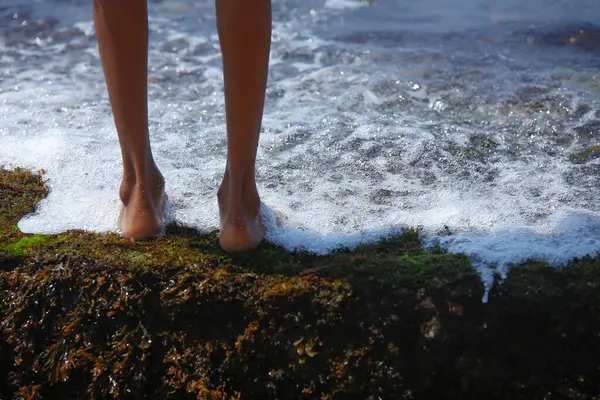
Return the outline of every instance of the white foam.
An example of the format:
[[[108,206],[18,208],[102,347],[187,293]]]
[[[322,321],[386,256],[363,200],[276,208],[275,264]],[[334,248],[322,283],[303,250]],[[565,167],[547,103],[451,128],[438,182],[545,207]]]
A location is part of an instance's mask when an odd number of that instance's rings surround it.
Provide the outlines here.
[[[421,43],[405,43],[399,51],[379,50],[368,41],[379,40],[376,20],[362,23],[376,32],[366,39],[352,39],[349,44],[314,34],[315,30],[353,12],[352,6],[363,3],[335,0],[315,12],[311,4],[299,5],[290,20],[275,20],[269,86],[258,159],[258,181],[263,202],[287,216],[288,222],[279,228],[271,221],[267,239],[288,249],[324,254],[340,248],[351,248],[398,234],[407,226],[422,226],[426,247],[437,244],[451,252],[468,254],[489,290],[495,273],[505,276],[510,265],[534,258],[556,265],[600,251],[600,206],[594,201],[600,194],[589,162],[583,168],[568,161],[568,153],[582,148],[569,129],[567,116],[558,122],[549,114],[530,115],[518,108],[506,111],[513,92],[522,88],[510,67],[525,54],[480,66],[481,54],[470,53],[471,41],[464,51],[472,60],[458,66],[446,51]],[[43,43],[37,48],[19,47],[31,39],[14,40],[17,29],[0,44],[0,166],[45,169],[50,193],[33,214],[23,217],[18,226],[26,233],[56,233],[75,228],[102,232],[115,231],[121,168],[119,149],[95,44],[90,39],[93,29],[86,6],[70,5],[67,12],[53,11],[64,27],[82,30],[70,40]],[[170,16],[169,11],[194,21],[210,19],[212,10],[208,4],[186,2],[180,7],[151,9],[151,33],[149,102],[151,137],[155,157],[165,177],[173,219],[204,231],[218,228],[216,193],[224,167],[226,146],[219,44],[212,24],[190,25]],[[571,96],[594,107],[600,106],[592,90],[559,88],[550,95]],[[533,85],[546,86],[554,65],[538,64],[539,72],[527,75]],[[572,147],[560,147],[548,130],[573,141]],[[479,140],[490,140],[490,147],[472,145]],[[571,107],[566,96],[562,107]],[[525,60],[524,65],[541,61]],[[64,50],[75,43],[75,50]]]
[[[338,10],[343,9],[354,9],[366,6],[368,3],[367,1],[355,0],[325,0],[325,7]]]

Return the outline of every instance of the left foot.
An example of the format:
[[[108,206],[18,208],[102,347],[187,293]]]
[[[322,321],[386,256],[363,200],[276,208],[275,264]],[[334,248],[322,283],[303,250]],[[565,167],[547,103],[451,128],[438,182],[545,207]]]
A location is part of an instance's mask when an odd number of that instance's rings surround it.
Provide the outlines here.
[[[119,224],[125,238],[133,240],[141,240],[153,238],[159,235],[162,231],[165,198],[164,185],[164,179],[157,169],[147,178],[145,182],[136,182],[129,180],[123,179],[120,190],[120,195],[123,206],[119,220]]]

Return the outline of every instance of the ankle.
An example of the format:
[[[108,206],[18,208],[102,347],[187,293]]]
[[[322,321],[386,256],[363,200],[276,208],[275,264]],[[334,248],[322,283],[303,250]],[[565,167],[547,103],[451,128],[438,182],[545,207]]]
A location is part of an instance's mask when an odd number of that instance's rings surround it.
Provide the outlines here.
[[[238,182],[234,183],[225,177],[217,192],[217,198],[219,205],[222,218],[228,219],[241,217],[244,218],[253,217],[259,212],[260,204],[260,198],[254,181],[248,182]]]
[[[237,198],[245,200],[247,199],[258,198],[259,196],[256,184],[254,180],[250,181],[239,181],[235,182],[225,177],[221,183],[217,191],[217,196],[219,201],[223,201]]]
[[[126,204],[136,189],[141,193],[153,194],[164,190],[165,185],[165,181],[163,176],[156,165],[140,173],[133,172],[131,173],[124,173],[120,187],[120,197],[122,202]]]

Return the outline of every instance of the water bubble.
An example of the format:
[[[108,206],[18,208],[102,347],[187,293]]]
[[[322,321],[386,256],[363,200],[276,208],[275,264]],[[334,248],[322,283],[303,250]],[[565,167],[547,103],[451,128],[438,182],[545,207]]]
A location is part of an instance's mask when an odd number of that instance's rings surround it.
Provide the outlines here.
[[[424,237],[451,251],[471,255],[483,280],[490,280],[490,265],[508,266],[529,257],[560,263],[598,250],[600,246],[593,238],[600,211],[594,152],[599,114],[597,60],[586,54],[549,49],[532,51],[547,34],[531,31],[531,21],[491,24],[488,16],[464,18],[464,9],[455,7],[460,27],[432,23],[430,6],[414,5],[410,28],[400,28],[407,17],[390,8],[384,22],[369,9],[354,10],[335,0],[319,11],[302,2],[290,2],[290,11],[274,22],[271,72],[258,159],[258,183],[263,200],[289,217],[288,225],[270,230],[268,239],[285,247],[323,253],[400,233],[405,226],[423,226]],[[51,195],[18,224],[24,232],[55,233],[77,228],[102,232],[114,231],[119,206],[120,152],[95,43],[93,25],[84,5],[61,2],[59,7],[43,7],[11,13],[14,20],[0,27],[0,141],[0,165],[46,170]],[[151,9],[149,117],[153,150],[167,180],[176,220],[207,232],[218,226],[218,211],[213,197],[225,164],[226,144],[221,57],[215,30],[207,21],[214,11],[209,4],[185,2],[186,11]],[[564,0],[521,15],[540,20],[550,14],[562,15]],[[517,3],[511,0],[497,7],[535,8],[539,1]],[[598,1],[582,0],[590,10],[598,10]],[[552,18],[543,20],[552,31]],[[446,225],[452,233],[442,237]]]

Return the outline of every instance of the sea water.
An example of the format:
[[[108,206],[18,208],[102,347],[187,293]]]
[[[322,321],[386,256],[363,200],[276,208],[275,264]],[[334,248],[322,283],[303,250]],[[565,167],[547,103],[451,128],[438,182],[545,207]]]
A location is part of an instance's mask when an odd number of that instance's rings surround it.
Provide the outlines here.
[[[511,265],[533,258],[557,265],[600,251],[600,164],[589,146],[600,145],[600,3],[596,0],[420,0],[280,0],[273,1],[272,49],[264,119],[257,161],[257,179],[263,201],[287,217],[283,227],[270,227],[267,239],[290,250],[303,250],[322,254],[399,234],[406,227],[421,227],[425,244],[469,255],[488,288],[495,273],[505,275]],[[75,228],[102,232],[115,231],[122,162],[95,41],[90,0],[2,0],[0,7],[0,167],[44,169],[50,193],[33,214],[23,217],[18,226],[26,233],[56,233]],[[155,157],[164,174],[174,220],[205,232],[219,227],[215,194],[224,170],[226,148],[221,57],[212,1],[196,0],[150,1],[149,110],[151,139]]]

